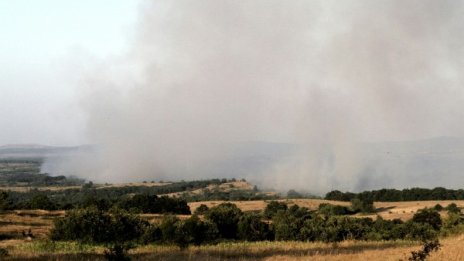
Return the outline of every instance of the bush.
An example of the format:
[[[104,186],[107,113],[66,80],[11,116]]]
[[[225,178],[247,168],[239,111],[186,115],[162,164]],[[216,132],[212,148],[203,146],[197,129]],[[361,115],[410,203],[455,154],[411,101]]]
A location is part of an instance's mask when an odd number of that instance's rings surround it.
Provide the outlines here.
[[[438,230],[439,230],[442,224],[442,221],[439,214],[436,210],[427,208],[423,209],[421,209],[416,213],[415,213],[412,219],[412,222],[429,224],[433,229]]]
[[[163,235],[161,230],[159,226],[153,225],[151,225],[147,227],[144,233],[141,238],[141,242],[145,244],[157,242],[161,242],[163,239]]]
[[[177,226],[180,221],[180,219],[174,215],[164,215],[162,219],[159,227],[161,231],[162,236],[162,240],[165,242],[172,243],[175,241],[176,237],[176,232]]]
[[[214,240],[218,237],[218,230],[215,224],[207,220],[205,221],[200,220],[195,214],[189,218],[185,220],[178,223],[177,230],[177,234],[176,238],[184,241],[188,244],[192,243],[196,245],[199,245],[206,242],[210,242]]]
[[[442,211],[444,209],[443,206],[439,205],[441,204],[437,204],[432,208],[437,211]]]
[[[303,196],[299,193],[296,191],[292,189],[288,191],[287,194],[287,198],[290,199],[294,199],[303,198]]]
[[[132,247],[128,245],[124,245],[116,244],[111,246],[106,250],[105,249],[104,253],[106,260],[111,261],[130,261],[131,259],[128,255],[128,250]]]
[[[117,205],[119,207],[126,210],[134,210],[135,212],[148,213],[161,213],[184,214],[191,214],[190,209],[185,200],[175,198],[171,198],[166,196],[159,197],[155,195],[143,194],[137,194],[131,197],[120,201]]]
[[[351,205],[354,212],[368,213],[372,213],[376,211],[375,210],[373,204],[373,200],[369,198],[365,197],[361,197],[359,196],[357,197],[352,199],[351,201]]]
[[[448,212],[449,213],[459,213],[461,212],[459,207],[456,207],[458,206],[454,203],[449,204],[446,208],[446,209]]]
[[[210,221],[216,225],[218,230],[221,237],[227,239],[233,239],[237,238],[237,228],[238,222],[243,212],[234,204],[230,203],[223,203],[219,205],[210,209],[205,215],[206,219]]]
[[[138,239],[144,234],[146,227],[148,227],[148,222],[143,220],[136,216],[122,211],[117,211],[110,214],[94,208],[74,210],[67,213],[65,217],[56,219],[54,222],[55,227],[51,232],[51,238],[54,240],[74,240],[85,243],[118,243],[130,241]]]
[[[281,240],[285,241],[294,240],[300,240],[298,239],[307,240],[300,237],[300,230],[302,229],[304,221],[311,218],[306,211],[298,209],[292,207],[292,211],[288,210],[286,211],[280,210],[274,215],[272,220],[273,228],[275,235],[275,240]]]
[[[434,240],[425,242],[424,243],[421,250],[411,252],[411,257],[408,259],[411,261],[422,261],[426,260],[430,253],[434,251],[438,251],[441,247],[441,245],[437,239]]]
[[[87,195],[79,205],[80,208],[88,208],[93,207],[100,210],[107,210],[111,207],[112,203],[109,200],[105,199],[99,199],[92,195],[88,196]]]
[[[201,204],[201,205],[197,207],[194,213],[195,214],[199,215],[203,215],[207,213],[206,212],[210,209],[209,208],[207,205],[203,204]]]
[[[27,208],[32,209],[54,210],[58,208],[57,207],[45,194],[37,194],[39,195],[35,195],[32,199],[31,198],[27,204]]]
[[[248,241],[256,241],[271,240],[273,239],[273,235],[268,224],[262,221],[260,215],[253,213],[247,213],[242,215],[238,223],[238,237],[243,240]]]
[[[452,229],[456,227],[461,224],[462,224],[462,220],[463,221],[460,215],[456,213],[449,213],[447,218],[444,221],[443,227],[446,229]]]
[[[11,209],[12,207],[12,203],[9,199],[9,196],[7,192],[2,192],[4,191],[0,192],[0,211],[7,210]]]
[[[319,205],[318,212],[323,215],[329,216],[336,215],[345,215],[352,214],[352,210],[351,212],[347,207],[338,205],[334,205],[325,203],[323,203]]]
[[[3,258],[9,256],[9,254],[8,250],[4,248],[0,248],[0,258]]]
[[[286,211],[288,208],[287,204],[276,201],[270,201],[265,208],[263,213],[264,217],[268,218],[272,218],[278,211]]]
[[[401,237],[397,238],[400,239],[415,240],[426,241],[434,239],[437,237],[437,232],[430,224],[426,223],[417,223],[412,221],[408,221],[403,224],[404,225],[399,226],[399,229],[402,230]]]

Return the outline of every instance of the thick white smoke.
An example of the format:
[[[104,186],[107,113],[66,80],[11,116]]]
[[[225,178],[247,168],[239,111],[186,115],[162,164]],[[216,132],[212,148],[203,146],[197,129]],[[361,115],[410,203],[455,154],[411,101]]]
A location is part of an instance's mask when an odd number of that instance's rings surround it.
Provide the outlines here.
[[[81,87],[82,105],[88,120],[87,134],[91,142],[101,145],[101,154],[93,172],[86,170],[88,177],[98,181],[121,181],[150,179],[185,179],[242,175],[278,189],[294,188],[320,192],[330,189],[358,189],[360,174],[366,171],[366,161],[357,142],[412,139],[442,135],[460,135],[464,134],[462,72],[464,60],[464,43],[462,35],[464,27],[463,4],[458,1],[290,1],[270,0],[238,1],[226,0],[158,1],[145,1],[141,8],[136,37],[128,54],[103,62],[86,75]],[[248,174],[234,159],[241,156],[238,144],[258,141],[300,144],[297,148]]]

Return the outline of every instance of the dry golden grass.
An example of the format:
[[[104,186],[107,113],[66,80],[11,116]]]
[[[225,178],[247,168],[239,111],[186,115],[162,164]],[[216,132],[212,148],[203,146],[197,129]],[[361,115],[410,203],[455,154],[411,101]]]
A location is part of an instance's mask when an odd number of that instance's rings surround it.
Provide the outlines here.
[[[27,232],[30,230],[35,238],[46,238],[53,225],[53,219],[60,216],[63,216],[65,212],[63,211],[56,211],[34,210],[17,210],[13,211],[8,211],[0,214],[0,235],[7,238],[18,239],[25,239],[22,232]]]
[[[215,184],[211,184],[204,188],[197,189],[188,191],[177,192],[164,194],[163,195],[171,197],[179,197],[184,194],[195,196],[193,195],[200,195],[206,192],[211,192],[216,190],[226,192],[228,192],[236,190],[251,190],[253,189],[253,185],[245,181],[233,181],[235,182],[230,182],[222,183],[217,185]]]
[[[139,247],[130,251],[133,260],[163,260],[167,261],[182,260],[197,260],[216,261],[231,260],[254,261],[276,261],[280,260],[287,261],[319,260],[338,261],[352,260],[389,261],[407,260],[411,252],[421,248],[420,244],[406,241],[382,242],[347,241],[336,244],[313,242],[289,242],[223,243],[216,245],[194,246],[182,251],[174,246],[151,245]],[[21,260],[60,260],[64,261],[75,260],[103,260],[103,247],[81,246],[75,243],[60,243],[56,244],[44,242],[35,243],[31,242],[16,242],[16,247],[8,247],[12,259]],[[453,261],[464,260],[464,249],[462,245],[464,241],[464,235],[441,240],[442,249],[433,253],[428,260],[433,261]]]
[[[329,203],[339,205],[349,205],[349,202],[333,201],[324,200],[316,199],[292,199],[290,200],[278,200],[278,201],[287,203],[290,206],[296,204],[301,207],[306,207],[313,210],[318,208],[319,205],[323,203]],[[269,201],[259,200],[254,201],[231,201],[235,204],[243,211],[260,211],[265,208]],[[189,203],[190,209],[191,207],[192,213],[199,205],[204,204],[209,207],[213,207],[225,202],[227,201],[203,201],[201,202],[193,202]]]

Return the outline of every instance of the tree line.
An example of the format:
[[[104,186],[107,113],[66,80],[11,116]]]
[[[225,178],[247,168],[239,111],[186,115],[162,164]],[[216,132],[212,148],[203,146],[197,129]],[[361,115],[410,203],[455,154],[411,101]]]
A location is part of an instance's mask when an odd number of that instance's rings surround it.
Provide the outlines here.
[[[432,189],[422,188],[413,188],[400,190],[394,189],[382,189],[378,190],[366,191],[359,193],[346,192],[342,192],[338,190],[334,190],[329,192],[325,195],[325,199],[329,200],[344,201],[350,201],[356,198],[362,197],[367,198],[373,201],[381,201],[385,202],[400,201],[410,201],[433,200],[464,200],[464,190],[462,189],[455,190],[451,189],[447,189],[442,187],[437,187]]]

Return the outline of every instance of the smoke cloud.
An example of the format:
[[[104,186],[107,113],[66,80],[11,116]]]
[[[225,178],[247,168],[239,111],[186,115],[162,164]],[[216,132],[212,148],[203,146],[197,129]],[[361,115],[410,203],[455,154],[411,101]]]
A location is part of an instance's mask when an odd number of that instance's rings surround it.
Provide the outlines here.
[[[88,165],[83,175],[93,180],[109,182],[161,179],[167,180],[233,176],[251,179],[264,186],[280,189],[294,188],[319,193],[332,189],[356,190],[385,185],[413,186],[416,178],[402,179],[400,184],[393,182],[397,170],[375,169],[363,142],[381,142],[389,140],[412,140],[436,136],[461,136],[464,132],[464,93],[463,84],[464,43],[462,35],[464,28],[463,4],[458,1],[284,1],[272,0],[238,1],[197,0],[191,1],[145,1],[140,8],[140,17],[130,51],[125,55],[94,64],[80,83],[81,103],[87,121],[86,134],[91,142],[100,145],[98,160],[88,158],[79,165]],[[374,173],[381,173],[384,184],[373,184],[366,181]],[[267,161],[252,158],[264,152]],[[243,166],[251,160],[253,167]],[[274,148],[280,148],[274,153],[269,152]]]

